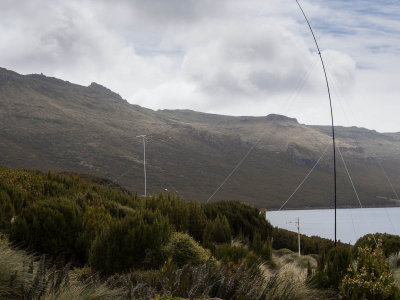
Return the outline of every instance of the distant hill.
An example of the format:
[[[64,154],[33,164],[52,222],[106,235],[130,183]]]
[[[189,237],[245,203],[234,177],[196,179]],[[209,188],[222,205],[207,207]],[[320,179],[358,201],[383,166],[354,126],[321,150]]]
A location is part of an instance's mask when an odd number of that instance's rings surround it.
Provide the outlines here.
[[[288,198],[330,142],[330,128],[323,126],[309,126],[298,123],[296,119],[278,115],[270,115],[263,117],[235,117],[201,113],[188,110],[165,110],[155,111],[131,104],[112,91],[96,83],[86,87],[42,75],[22,75],[0,68],[0,165],[23,168],[89,173],[112,180],[124,187],[139,194],[143,193],[143,145],[137,135],[146,134],[146,158],[148,178],[148,191],[153,194],[165,189],[177,192],[186,199],[190,199],[205,202],[208,198],[256,142],[261,140],[244,162],[212,200],[236,200],[248,202],[258,207],[277,208]],[[361,128],[337,127],[338,146],[343,154],[365,206],[390,206],[398,204],[382,170],[377,160],[381,162],[396,189],[400,192],[400,133],[381,133]],[[330,207],[333,201],[332,164],[332,152],[330,148],[322,162],[291,201],[287,203],[287,208]],[[339,157],[338,190],[339,206],[358,206],[358,203]]]

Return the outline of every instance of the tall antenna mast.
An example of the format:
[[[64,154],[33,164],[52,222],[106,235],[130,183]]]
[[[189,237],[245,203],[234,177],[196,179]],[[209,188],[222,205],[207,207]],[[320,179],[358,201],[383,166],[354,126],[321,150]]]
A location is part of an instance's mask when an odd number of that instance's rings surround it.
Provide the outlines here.
[[[145,144],[145,139],[146,135],[140,135],[135,137],[142,138],[143,143],[144,155],[144,197],[148,196],[147,195],[147,190],[146,173],[146,161]]]
[[[337,225],[336,223],[337,219],[337,215],[336,211],[337,207],[337,191],[336,168],[336,153],[335,138],[334,123],[331,96],[329,84],[324,62],[322,56],[319,46],[311,26],[310,22],[309,22],[307,17],[298,0],[295,1],[298,5],[307,23],[312,35],[317,48],[323,69],[328,93],[330,107],[331,117],[332,138],[333,144],[333,148],[334,170],[334,201],[335,227],[334,231],[335,237],[334,235],[335,246],[336,248],[337,240]]]

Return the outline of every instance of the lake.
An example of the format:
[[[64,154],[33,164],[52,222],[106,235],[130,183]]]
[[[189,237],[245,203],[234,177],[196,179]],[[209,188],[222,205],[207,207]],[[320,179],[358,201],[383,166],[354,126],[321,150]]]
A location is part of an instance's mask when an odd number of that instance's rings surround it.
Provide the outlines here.
[[[352,209],[337,209],[337,239],[343,242],[353,244],[362,236],[369,233],[388,233],[398,235],[400,234],[400,207],[393,207],[389,208],[374,208]],[[273,226],[297,232],[297,218],[300,218],[300,233],[309,236],[318,236],[334,240],[334,209],[317,209],[315,210],[296,210],[274,211],[267,211],[266,215],[267,219]]]

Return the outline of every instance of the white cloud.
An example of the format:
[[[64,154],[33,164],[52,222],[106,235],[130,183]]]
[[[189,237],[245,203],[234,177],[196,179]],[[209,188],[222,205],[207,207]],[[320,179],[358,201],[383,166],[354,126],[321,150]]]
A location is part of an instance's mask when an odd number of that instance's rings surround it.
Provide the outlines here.
[[[2,66],[23,73],[42,73],[85,85],[94,80],[119,93],[130,102],[155,109],[170,108],[188,108],[216,113],[262,115],[273,113],[286,113],[298,118],[302,123],[322,123],[326,113],[324,78],[310,33],[294,1],[229,0],[213,1],[181,0],[90,1],[0,1],[0,54]],[[360,125],[381,130],[399,131],[397,120],[393,114],[400,88],[395,79],[400,66],[399,17],[400,5],[389,1],[380,2],[364,1],[301,1],[317,34],[332,84],[345,97],[344,104],[356,111],[374,109],[374,118],[365,119],[359,116],[360,124],[351,123],[342,116],[337,102],[334,106],[339,124]],[[383,119],[375,115],[391,115]],[[381,105],[375,105],[377,97]]]
[[[268,97],[277,93],[281,93],[290,89],[299,74],[304,73],[313,59],[304,45],[285,29],[269,21],[259,22],[255,21],[243,24],[231,23],[226,23],[212,27],[204,42],[189,49],[185,56],[184,65],[184,70],[189,77],[199,84],[199,88],[211,95],[231,97],[235,95],[259,98],[261,92]],[[296,53],[291,50],[297,48]]]

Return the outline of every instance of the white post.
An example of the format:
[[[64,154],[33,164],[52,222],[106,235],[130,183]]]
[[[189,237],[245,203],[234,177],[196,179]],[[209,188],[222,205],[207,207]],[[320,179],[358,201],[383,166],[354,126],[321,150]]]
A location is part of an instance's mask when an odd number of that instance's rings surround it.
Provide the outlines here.
[[[297,221],[298,233],[298,251],[299,257],[301,256],[300,251],[300,227],[299,216]]]
[[[138,135],[140,136],[136,136],[142,138],[143,143],[144,155],[144,191],[145,191],[144,195],[146,198],[147,194],[147,187],[146,170],[146,155],[145,151],[146,153],[145,144],[145,139],[146,135]]]
[[[147,185],[146,170],[146,156],[145,141],[145,136],[143,136],[143,140],[144,154],[144,172],[145,188],[145,194],[143,195],[147,196]]]

